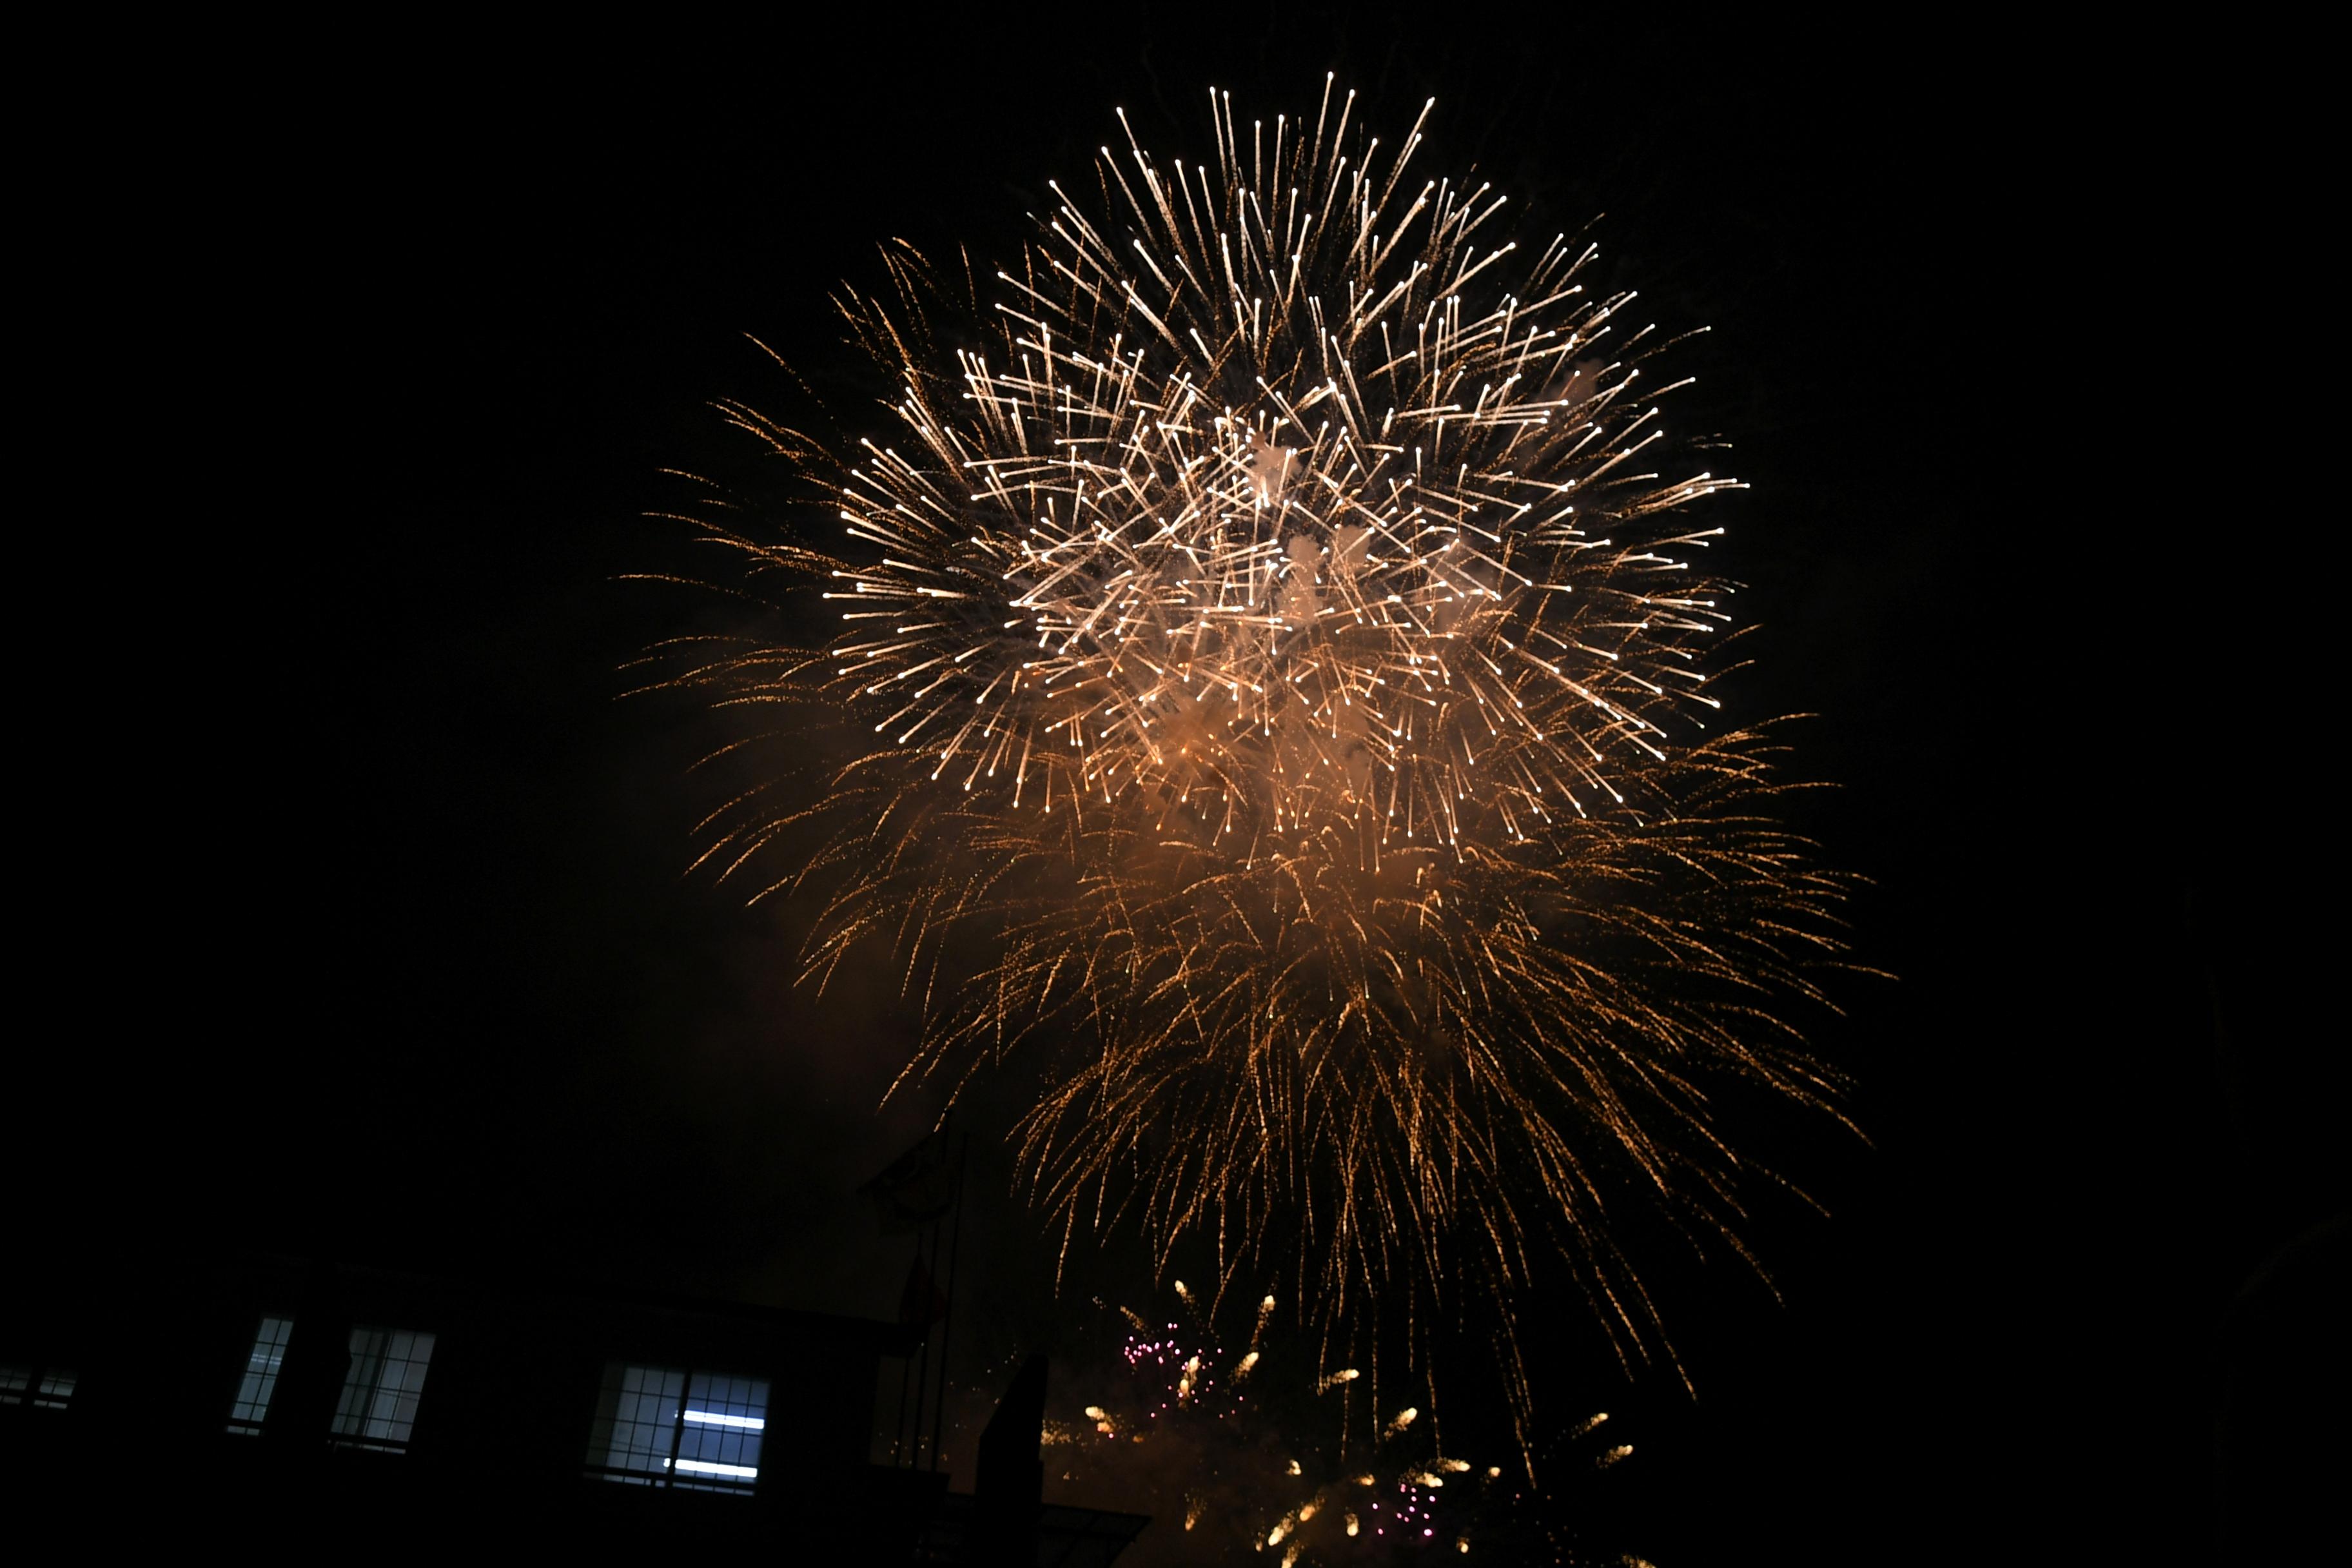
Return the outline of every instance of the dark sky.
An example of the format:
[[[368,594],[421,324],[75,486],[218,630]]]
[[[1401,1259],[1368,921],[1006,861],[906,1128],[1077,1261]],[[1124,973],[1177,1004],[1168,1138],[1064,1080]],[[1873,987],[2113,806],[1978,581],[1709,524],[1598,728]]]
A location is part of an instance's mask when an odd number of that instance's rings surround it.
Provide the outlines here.
[[[624,660],[697,612],[622,576],[682,563],[667,469],[735,460],[709,400],[781,395],[753,333],[819,382],[848,375],[825,297],[839,279],[874,282],[877,239],[1009,253],[1046,177],[1081,174],[1121,103],[1157,148],[1201,144],[1210,81],[1250,114],[1307,107],[1332,68],[1392,137],[1435,95],[1429,167],[1472,166],[1524,195],[1529,226],[1574,227],[1598,211],[1616,276],[1677,325],[1706,324],[1704,409],[1755,488],[1725,509],[1757,665],[1738,688],[1759,711],[1803,711],[1799,770],[1842,786],[1808,803],[1802,825],[1874,886],[1853,904],[1857,958],[1902,978],[1847,984],[1820,1044],[1853,1074],[1867,1150],[1817,1125],[1763,1130],[1831,1217],[1766,1209],[1759,1242],[1785,1302],[1716,1264],[1678,1274],[1697,1405],[1650,1379],[1624,1397],[1648,1424],[1623,1496],[1655,1511],[1654,1559],[1971,1560],[2196,1539],[2213,1485],[2217,1399],[2241,1389],[2224,1450],[2291,1490],[2295,1462],[2261,1446],[2280,1399],[2263,1381],[2337,1239],[2288,1247],[2346,1208],[2345,1142],[2320,1065],[2343,1031],[2314,1028],[2325,927],[2296,913],[2312,808],[2271,800],[2272,695],[2212,636],[2217,588],[2103,479],[2122,257],[2100,191],[2121,155],[2074,75],[1955,24],[1880,34],[1629,22],[1528,26],[1506,12],[1223,9],[1148,22],[848,19],[686,37],[342,40],[301,78],[196,100],[187,140],[159,132],[130,189],[154,196],[132,264],[59,288],[111,323],[55,428],[93,447],[70,569],[20,588],[69,607],[34,711],[66,783],[38,795],[52,842],[34,861],[33,968],[71,978],[79,1005],[18,1037],[35,1066],[10,1177],[45,1247],[253,1245],[432,1268],[649,1282],[853,1311],[885,1310],[899,1269],[845,1194],[924,1124],[926,1104],[872,1111],[913,1026],[887,973],[856,973],[822,1004],[789,985],[794,924],[684,876],[702,727],[677,703],[621,700]],[[1013,1213],[986,1230],[998,1332],[1015,1333],[1035,1279]],[[116,471],[170,464],[126,528],[100,523]]]

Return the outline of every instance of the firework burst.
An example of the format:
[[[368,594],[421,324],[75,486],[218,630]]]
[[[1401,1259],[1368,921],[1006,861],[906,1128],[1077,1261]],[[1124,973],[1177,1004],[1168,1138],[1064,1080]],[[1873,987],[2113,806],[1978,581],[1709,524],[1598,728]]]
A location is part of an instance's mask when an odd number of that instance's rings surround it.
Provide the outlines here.
[[[1265,1561],[1282,1563],[1479,1561],[1620,1562],[1595,1544],[1611,1534],[1601,1474],[1631,1454],[1599,1411],[1557,1434],[1546,1447],[1547,1484],[1535,1487],[1516,1457],[1457,1453],[1442,1441],[1435,1413],[1409,1405],[1391,1409],[1352,1439],[1328,1409],[1360,1384],[1351,1367],[1315,1373],[1290,1342],[1269,1337],[1278,1303],[1269,1297],[1257,1303],[1249,1338],[1239,1347],[1217,1331],[1201,1300],[1177,1282],[1178,1305],[1161,1301],[1150,1315],[1102,1304],[1078,1324],[1081,1352],[1064,1363],[1073,1388],[1048,1417],[1044,1436],[1048,1471],[1073,1497],[1103,1496],[1151,1510],[1156,1525],[1136,1547],[1138,1562]]]
[[[1019,1133],[1034,1189],[1066,1229],[1134,1220],[1161,1249],[1213,1242],[1226,1279],[1278,1253],[1315,1315],[1347,1336],[1382,1304],[1479,1286],[1507,1305],[1539,1254],[1565,1254],[1623,1352],[1656,1343],[1656,1315],[1611,1237],[1617,1210],[1649,1205],[1736,1245],[1738,1162],[1712,1123],[1709,1084],[1736,1078],[1826,1109],[1832,1088],[1779,1012],[1830,961],[1839,881],[1772,820],[1764,741],[1717,722],[1727,587],[1692,563],[1714,534],[1691,510],[1736,481],[1693,467],[1663,430],[1662,337],[1590,284],[1593,248],[1566,237],[1522,247],[1487,184],[1407,177],[1423,130],[1389,149],[1328,91],[1313,119],[1242,124],[1213,92],[1214,155],[1202,163],[1105,148],[1088,196],[1058,186],[1034,243],[985,284],[889,247],[895,302],[844,296],[846,321],[898,387],[888,421],[846,457],[740,405],[730,413],[824,490],[826,526],[772,530],[714,488],[692,515],[754,595],[819,590],[838,630],[820,645],[708,637],[666,647],[664,682],[786,717],[756,737],[802,751],[816,711],[853,742],[824,775],[772,768],[709,818],[704,864],[754,892],[819,898],[806,973],[822,982],[859,942],[891,940],[929,1012],[912,1074],[964,1077],[1024,1038],[1042,1043],[1045,1085]]]

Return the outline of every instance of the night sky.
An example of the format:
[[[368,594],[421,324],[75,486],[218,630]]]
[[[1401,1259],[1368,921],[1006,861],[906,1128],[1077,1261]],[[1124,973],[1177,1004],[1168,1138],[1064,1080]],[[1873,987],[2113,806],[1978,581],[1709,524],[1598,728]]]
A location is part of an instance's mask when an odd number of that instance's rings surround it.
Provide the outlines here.
[[[1010,256],[1048,177],[1082,174],[1123,103],[1155,150],[1201,149],[1212,81],[1248,117],[1311,109],[1329,69],[1391,139],[1435,95],[1426,171],[1476,170],[1522,197],[1528,231],[1601,225],[1610,271],[1675,326],[1709,325],[1685,421],[1722,431],[1751,490],[1718,505],[1753,666],[1733,683],[1750,717],[1793,711],[1803,827],[1872,884],[1851,906],[1857,963],[1815,1042],[1851,1074],[1866,1146],[1822,1121],[1759,1120],[1756,1145],[1830,1211],[1765,1203],[1755,1238],[1784,1300],[1727,1261],[1663,1263],[1662,1289],[1700,1397],[1595,1366],[1572,1400],[1625,1410],[1638,1454],[1612,1477],[1632,1545],[1658,1563],[1969,1561],[2193,1552],[2221,1486],[2265,1512],[2327,1473],[2284,1423],[2344,1352],[2318,1328],[2341,1295],[2347,1164],[2333,1079],[2343,1028],[2309,1023],[2327,977],[2342,902],[2316,765],[2270,755],[2323,734],[2216,635],[2234,592],[2102,479],[2122,272],[2102,187],[2124,153],[2049,70],[1988,37],[1517,24],[1505,13],[1202,10],[1148,22],[849,21],[678,38],[347,41],[308,79],[205,102],[203,153],[164,135],[145,174],[169,279],[144,295],[112,268],[106,365],[68,375],[88,489],[42,528],[85,531],[69,570],[21,585],[65,626],[18,753],[44,782],[27,979],[65,978],[73,1000],[16,1036],[34,1076],[10,1145],[17,1262],[118,1252],[150,1260],[161,1292],[188,1259],[236,1246],[471,1275],[668,1288],[887,1316],[905,1262],[847,1194],[927,1125],[931,1101],[873,1108],[914,1037],[915,1015],[881,957],[819,999],[790,984],[802,922],[683,874],[704,795],[685,771],[714,732],[682,701],[621,698],[635,651],[715,612],[627,575],[690,567],[668,468],[751,472],[709,400],[782,401],[771,344],[852,423],[866,419],[827,293],[880,282],[875,241]],[[1001,1353],[1053,1316],[1021,1212],[976,1199],[971,1343]],[[131,463],[171,468],[135,519],[108,521],[112,476]],[[1004,1184],[980,1107],[975,1187]]]

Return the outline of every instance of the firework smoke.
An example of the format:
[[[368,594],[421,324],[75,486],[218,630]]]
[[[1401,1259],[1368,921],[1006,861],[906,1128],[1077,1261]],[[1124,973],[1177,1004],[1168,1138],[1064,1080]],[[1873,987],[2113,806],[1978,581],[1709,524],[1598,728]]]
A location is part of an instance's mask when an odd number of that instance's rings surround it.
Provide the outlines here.
[[[1062,190],[1015,267],[949,279],[902,245],[886,251],[898,300],[843,298],[855,336],[898,386],[888,419],[846,458],[743,406],[730,414],[824,491],[825,523],[773,529],[713,486],[691,519],[735,563],[727,587],[772,600],[818,591],[839,629],[820,646],[707,637],[667,646],[662,682],[778,718],[744,744],[804,759],[819,718],[853,744],[824,774],[772,767],[709,818],[703,864],[758,897],[800,892],[822,902],[805,963],[818,982],[869,939],[894,942],[929,1021],[911,1073],[951,1083],[1027,1040],[1045,1084],[1019,1131],[1025,1172],[1066,1233],[1129,1220],[1161,1249],[1212,1246],[1223,1284],[1277,1258],[1344,1356],[1380,1311],[1478,1288],[1510,1309],[1538,1257],[1564,1255],[1624,1354],[1658,1344],[1655,1313],[1611,1236],[1620,1210],[1662,1208],[1687,1233],[1736,1240],[1739,1164],[1709,1116],[1710,1085],[1737,1079],[1826,1110],[1832,1087],[1779,1012],[1833,955],[1839,881],[1773,821],[1764,742],[1717,725],[1727,588],[1692,563],[1716,532],[1689,513],[1736,481],[1694,467],[1664,436],[1659,335],[1629,316],[1633,296],[1588,292],[1593,248],[1563,237],[1522,247],[1488,184],[1406,177],[1422,126],[1391,151],[1328,91],[1313,120],[1241,123],[1213,93],[1214,157],[1202,164],[1104,148],[1090,196]]]

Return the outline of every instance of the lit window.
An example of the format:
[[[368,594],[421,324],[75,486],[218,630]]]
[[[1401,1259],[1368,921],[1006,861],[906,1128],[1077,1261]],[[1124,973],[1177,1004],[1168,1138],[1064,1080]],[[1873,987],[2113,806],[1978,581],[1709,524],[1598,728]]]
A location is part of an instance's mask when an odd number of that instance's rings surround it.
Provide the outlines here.
[[[646,1483],[667,1474],[676,1445],[687,1373],[681,1371],[613,1363],[608,1367],[588,1457],[590,1465],[619,1479]]]
[[[608,1366],[586,1459],[590,1472],[616,1481],[727,1491],[748,1491],[756,1480],[770,1386],[764,1380],[701,1372],[614,1363]]]
[[[434,1334],[379,1328],[355,1327],[350,1340],[351,1363],[332,1427],[338,1445],[400,1452],[408,1445],[435,1340]]]
[[[56,1367],[0,1366],[0,1405],[29,1405],[34,1407],[63,1411],[68,1407],[76,1384],[76,1375],[72,1370]]]
[[[292,1326],[289,1319],[264,1317],[260,1322],[227,1424],[228,1432],[245,1435],[258,1435],[267,1415]]]

